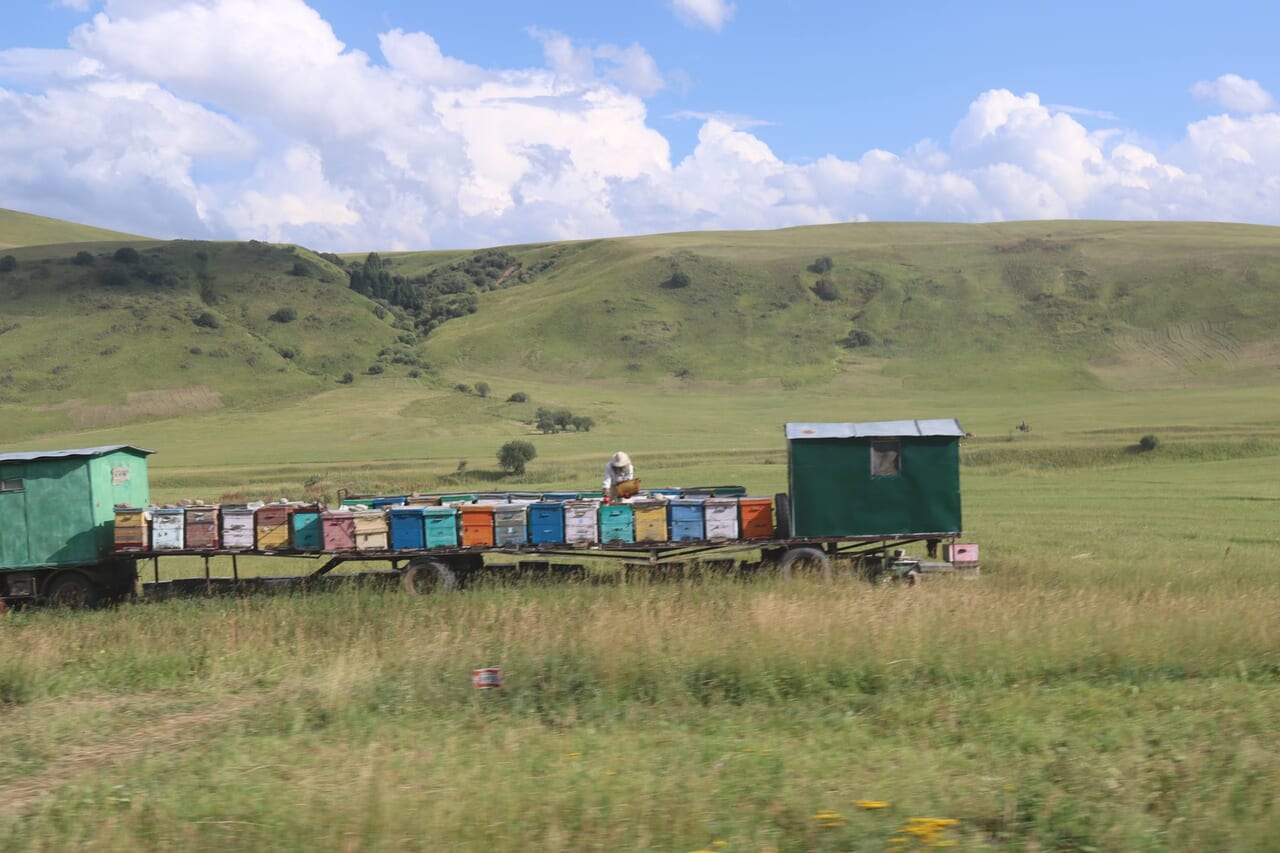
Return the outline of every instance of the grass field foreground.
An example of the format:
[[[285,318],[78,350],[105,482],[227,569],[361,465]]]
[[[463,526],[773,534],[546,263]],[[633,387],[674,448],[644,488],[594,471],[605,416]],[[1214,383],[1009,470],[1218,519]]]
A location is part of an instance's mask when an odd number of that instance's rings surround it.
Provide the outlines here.
[[[9,734],[0,758],[0,829],[13,849],[188,849],[911,850],[951,841],[961,850],[1267,850],[1279,843],[1280,760],[1270,746],[1280,734],[1280,598],[1274,518],[1280,458],[1261,444],[1252,458],[1165,443],[1166,456],[1116,464],[1068,441],[1047,441],[1049,465],[1027,464],[1027,443],[1010,442],[1009,458],[965,468],[966,513],[983,548],[985,572],[978,580],[931,580],[912,588],[875,587],[843,578],[829,585],[719,579],[486,587],[439,598],[356,590],[313,596],[139,604],[101,613],[11,613],[0,635],[0,713]],[[472,689],[469,672],[479,666],[502,666],[505,686],[492,692]]]

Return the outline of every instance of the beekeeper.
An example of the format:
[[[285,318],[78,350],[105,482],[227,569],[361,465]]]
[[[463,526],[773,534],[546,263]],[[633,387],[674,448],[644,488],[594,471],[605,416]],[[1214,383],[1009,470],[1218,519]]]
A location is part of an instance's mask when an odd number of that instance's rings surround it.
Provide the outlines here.
[[[618,485],[635,479],[634,468],[628,454],[622,451],[618,451],[610,459],[605,467],[602,485],[602,493],[607,502],[615,501],[619,498]]]

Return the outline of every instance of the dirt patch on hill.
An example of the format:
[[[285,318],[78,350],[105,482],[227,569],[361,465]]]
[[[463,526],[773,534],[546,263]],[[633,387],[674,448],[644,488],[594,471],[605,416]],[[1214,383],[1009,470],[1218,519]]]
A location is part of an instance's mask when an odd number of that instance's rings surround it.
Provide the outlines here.
[[[215,410],[222,407],[222,395],[206,386],[197,386],[192,388],[134,392],[128,392],[124,405],[91,405],[77,401],[70,405],[63,404],[73,425],[77,428],[91,428],[109,426],[130,422],[140,418],[187,414]]]
[[[1173,325],[1160,330],[1119,336],[1114,339],[1116,354],[1088,363],[1089,369],[1110,387],[1120,390],[1163,388],[1241,381],[1258,373],[1280,366],[1280,342],[1272,341],[1245,344],[1236,339],[1223,325],[1206,321]]]

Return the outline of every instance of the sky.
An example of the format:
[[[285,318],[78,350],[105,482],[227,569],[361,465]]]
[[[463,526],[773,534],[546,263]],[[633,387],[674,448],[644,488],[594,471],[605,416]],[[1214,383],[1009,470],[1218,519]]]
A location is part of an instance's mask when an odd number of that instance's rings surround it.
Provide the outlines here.
[[[330,251],[448,249],[680,231],[759,229],[858,221],[985,222],[1048,219],[1201,220],[1280,225],[1280,50],[1280,3],[1234,0],[1204,2],[1115,0],[872,3],[861,0],[630,0],[491,0],[485,3],[373,0],[5,0],[0,37],[0,206],[160,238],[270,240]]]

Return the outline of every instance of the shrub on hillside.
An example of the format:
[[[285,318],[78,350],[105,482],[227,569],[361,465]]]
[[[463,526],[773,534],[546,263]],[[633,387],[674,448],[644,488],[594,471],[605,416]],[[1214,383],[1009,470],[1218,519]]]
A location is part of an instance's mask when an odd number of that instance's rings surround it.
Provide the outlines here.
[[[834,283],[830,279],[822,278],[817,281],[811,290],[823,301],[837,301],[840,297],[839,293]]]
[[[1141,437],[1138,443],[1139,449],[1143,452],[1148,452],[1153,451],[1159,447],[1159,441],[1158,437],[1152,434],[1148,434]]]
[[[524,440],[512,440],[503,445],[497,453],[497,459],[502,469],[518,475],[524,474],[528,463],[534,459],[537,454],[536,449],[531,442]]]
[[[480,397],[485,398],[489,396],[491,389],[488,383],[482,381],[476,383],[474,387],[475,391]]]
[[[95,258],[93,254],[85,250],[81,250],[72,258],[72,264],[80,266],[91,266],[95,264]]]
[[[268,319],[273,322],[285,324],[292,322],[297,319],[297,311],[291,306],[282,306],[270,315]]]
[[[340,384],[352,384],[354,381],[354,375],[350,372],[345,372],[342,377],[338,380]]]
[[[514,392],[507,398],[507,402],[512,403],[521,403],[528,402],[529,398],[525,392]]]
[[[0,258],[0,272],[7,273],[17,268],[17,260],[15,256],[11,255],[6,255]]]
[[[140,255],[137,250],[130,247],[121,247],[114,252],[112,259],[120,263],[135,264],[140,260]]]
[[[211,312],[202,312],[194,318],[192,322],[196,325],[203,328],[215,329],[219,328],[221,324],[217,315]]]
[[[661,286],[668,289],[681,289],[690,286],[691,282],[690,276],[682,270],[676,270],[671,275]]]
[[[120,287],[128,284],[130,277],[126,271],[118,267],[110,267],[99,271],[98,275],[98,279],[101,284],[111,287]]]
[[[299,277],[306,277],[310,275],[310,268],[303,260],[298,260],[294,262],[290,272],[291,275]]]

